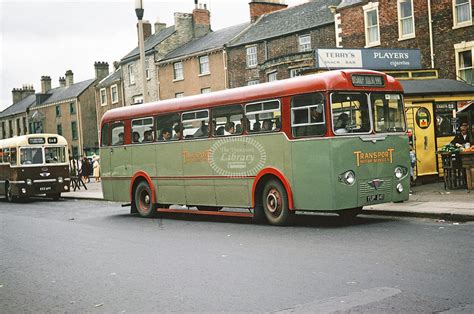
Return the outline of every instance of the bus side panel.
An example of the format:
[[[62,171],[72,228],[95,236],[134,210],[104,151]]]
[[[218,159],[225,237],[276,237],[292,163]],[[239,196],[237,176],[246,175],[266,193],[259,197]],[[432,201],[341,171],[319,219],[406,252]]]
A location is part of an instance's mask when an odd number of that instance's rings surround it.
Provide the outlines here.
[[[113,182],[110,178],[111,174],[112,174],[110,162],[111,162],[110,158],[111,158],[110,154],[111,148],[109,147],[100,147],[101,165],[100,170],[102,179],[101,180],[101,184],[102,188],[103,196],[105,200],[113,200],[113,193],[112,189],[113,185]]]
[[[0,196],[5,196],[6,194],[5,188],[6,184],[5,184],[7,179],[8,179],[10,168],[8,164],[0,164]]]
[[[132,176],[131,155],[131,148],[128,146],[124,146],[122,147],[113,147],[111,150],[111,166],[113,181],[113,200],[121,202],[130,202],[130,180]]]
[[[264,160],[262,167],[258,169],[251,175],[256,176],[260,170],[267,168],[275,168],[285,177],[292,189],[292,190],[294,196],[292,176],[293,169],[291,162],[291,145],[284,133],[280,133],[276,133],[267,135],[256,136],[252,138],[259,143],[263,149],[265,156],[262,160]],[[248,187],[250,197],[252,194],[253,180],[251,180]],[[256,195],[255,198],[262,197],[261,195]],[[261,150],[260,149],[257,144],[257,150]],[[260,153],[255,155],[260,156]]]
[[[145,172],[148,176],[152,177],[157,175],[156,168],[155,160],[156,160],[154,145],[134,145],[129,147],[131,151],[131,160],[132,170],[131,172],[132,176],[139,171]]]
[[[208,157],[209,151],[213,141],[205,139],[206,140],[193,140],[185,141],[182,152],[183,158],[183,173],[185,178],[184,182],[186,197],[186,205],[204,205],[213,206],[217,205],[215,194],[213,171],[209,162]]]
[[[291,146],[292,156],[293,178],[293,194],[295,209],[300,210],[328,210],[333,208],[333,173],[331,168],[330,153],[330,141],[321,139],[314,139],[310,140],[301,140],[293,141]]]
[[[183,144],[181,140],[180,142],[171,142],[154,144],[155,158],[156,169],[158,169],[156,174],[157,178],[153,179],[155,186],[158,203],[163,204],[186,204],[186,196],[184,188],[183,171],[182,165],[183,159],[182,148]]]

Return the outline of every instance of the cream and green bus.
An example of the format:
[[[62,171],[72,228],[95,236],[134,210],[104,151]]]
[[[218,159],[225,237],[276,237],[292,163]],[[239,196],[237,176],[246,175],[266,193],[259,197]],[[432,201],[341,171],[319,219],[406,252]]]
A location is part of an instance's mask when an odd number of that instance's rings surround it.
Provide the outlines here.
[[[62,192],[68,192],[70,183],[68,151],[68,144],[64,137],[54,134],[31,134],[0,140],[0,196],[4,196],[9,201],[25,200],[34,195],[45,195],[57,201],[60,197]]]
[[[402,86],[394,78],[379,72],[363,70],[339,70],[199,95],[115,109],[106,112],[101,122],[101,163],[103,195],[105,199],[131,204],[131,210],[145,217],[152,217],[161,212],[183,212],[201,214],[250,216],[257,220],[265,218],[273,225],[286,225],[297,212],[334,212],[346,217],[352,217],[360,213],[363,206],[389,202],[400,202],[409,199],[409,150],[404,111]],[[228,208],[244,208],[243,212]]]

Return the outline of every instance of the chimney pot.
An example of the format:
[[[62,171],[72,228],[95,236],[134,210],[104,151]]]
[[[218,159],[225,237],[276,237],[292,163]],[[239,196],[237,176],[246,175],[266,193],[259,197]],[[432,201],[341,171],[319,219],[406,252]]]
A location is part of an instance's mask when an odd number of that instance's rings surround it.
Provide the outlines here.
[[[94,63],[95,73],[95,77],[97,81],[101,81],[104,78],[108,76],[109,72],[109,66],[107,62],[96,62]]]
[[[72,70],[68,70],[65,74],[66,80],[66,86],[68,87],[74,84],[73,74]]]
[[[66,85],[66,81],[65,77],[59,77],[59,83],[60,87],[65,87]]]
[[[41,76],[41,92],[44,93],[45,93],[50,90],[52,86],[51,85],[51,78],[48,76]]]

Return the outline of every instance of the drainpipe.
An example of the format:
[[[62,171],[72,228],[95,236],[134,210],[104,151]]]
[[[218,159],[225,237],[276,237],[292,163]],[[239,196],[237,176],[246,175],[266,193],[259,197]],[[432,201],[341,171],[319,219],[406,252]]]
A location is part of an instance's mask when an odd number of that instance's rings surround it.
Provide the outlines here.
[[[434,59],[433,36],[432,23],[431,4],[431,0],[427,0],[428,10],[428,15],[429,29],[430,47],[430,54],[431,64],[431,68],[435,69]]]
[[[227,70],[228,72],[226,60],[227,58],[227,54],[225,49],[224,49],[222,54],[223,56],[223,61],[224,75],[224,79],[225,89],[228,89],[228,75]]]

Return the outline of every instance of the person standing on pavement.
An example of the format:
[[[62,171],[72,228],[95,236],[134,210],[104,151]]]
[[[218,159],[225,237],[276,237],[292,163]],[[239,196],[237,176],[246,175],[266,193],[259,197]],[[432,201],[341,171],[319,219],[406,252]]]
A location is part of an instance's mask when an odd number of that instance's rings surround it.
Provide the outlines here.
[[[95,180],[95,182],[100,182],[100,158],[98,157],[94,154],[93,157],[93,176]]]

